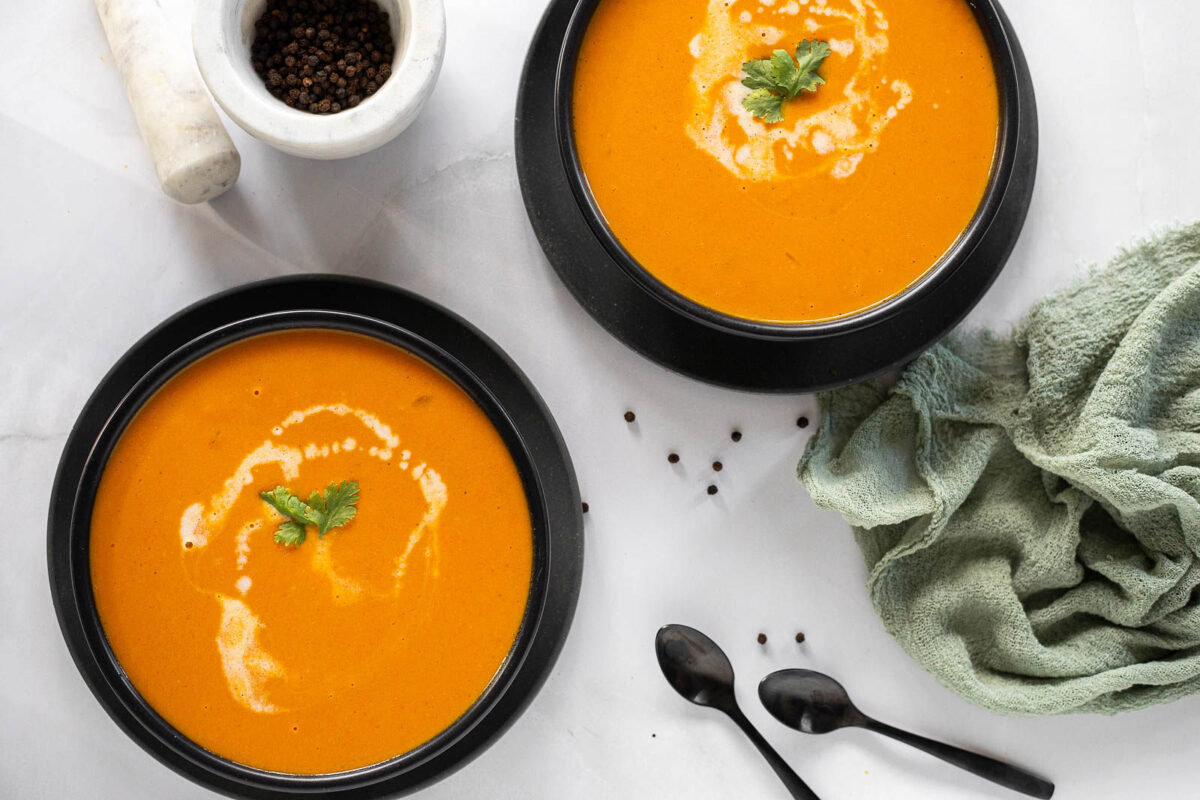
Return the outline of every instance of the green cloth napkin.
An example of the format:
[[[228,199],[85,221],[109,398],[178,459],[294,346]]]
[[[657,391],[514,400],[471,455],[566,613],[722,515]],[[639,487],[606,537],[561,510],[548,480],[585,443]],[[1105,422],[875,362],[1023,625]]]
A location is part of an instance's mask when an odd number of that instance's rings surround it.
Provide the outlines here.
[[[911,656],[947,686],[981,707],[1012,713],[1116,712],[1166,702],[1200,690],[1200,323],[1200,224],[1171,231],[1135,247],[1070,290],[1041,301],[1010,338],[983,333],[956,334],[912,362],[891,390],[867,383],[822,395],[823,421],[801,460],[798,474],[818,505],[840,512],[850,522],[871,572],[867,587],[886,628]]]

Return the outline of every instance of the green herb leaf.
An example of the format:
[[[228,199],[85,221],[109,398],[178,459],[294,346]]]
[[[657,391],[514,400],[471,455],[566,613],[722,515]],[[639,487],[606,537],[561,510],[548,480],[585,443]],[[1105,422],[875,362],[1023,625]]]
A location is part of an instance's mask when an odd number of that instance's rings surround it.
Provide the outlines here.
[[[354,518],[357,512],[356,504],[359,498],[359,485],[355,480],[329,484],[324,495],[316,491],[311,493],[306,503],[286,487],[278,486],[273,490],[260,492],[260,498],[287,518],[276,531],[274,537],[276,541],[287,546],[297,546],[305,541],[308,524],[317,526],[319,536],[323,536],[334,528],[342,526]]]
[[[294,520],[288,519],[279,526],[274,535],[275,541],[286,546],[297,546],[303,543],[306,537],[306,526],[303,524]]]
[[[752,91],[743,101],[743,106],[755,116],[769,123],[782,122],[784,103],[795,98],[803,91],[813,92],[826,81],[816,72],[833,51],[828,42],[803,40],[797,45],[795,59],[785,50],[778,49],[768,58],[751,60],[742,64],[745,75],[741,83]]]
[[[773,88],[776,84],[771,71],[771,61],[767,59],[759,59],[743,63],[743,69],[746,75],[742,82],[747,87],[754,90]]]
[[[359,487],[356,481],[344,481],[339,484],[330,484],[325,493],[322,511],[322,518],[318,526],[319,535],[324,536],[329,530],[346,524],[356,516],[357,510],[356,505],[359,498]]]
[[[756,117],[760,118],[769,123],[782,122],[783,116],[782,110],[784,99],[781,95],[774,94],[767,89],[763,88],[756,90],[743,100],[743,106]]]
[[[317,524],[318,518],[315,510],[286,488],[282,486],[278,486],[269,492],[260,492],[260,497],[283,515],[303,524]]]
[[[793,95],[791,89],[798,79],[799,72],[795,62],[790,54],[786,50],[776,49],[770,58],[770,74],[776,86],[768,87],[778,91],[790,99]]]
[[[803,40],[796,47],[797,75],[792,87],[791,97],[795,97],[802,91],[813,92],[826,81],[816,72],[833,52],[829,43],[825,41],[813,41]]]

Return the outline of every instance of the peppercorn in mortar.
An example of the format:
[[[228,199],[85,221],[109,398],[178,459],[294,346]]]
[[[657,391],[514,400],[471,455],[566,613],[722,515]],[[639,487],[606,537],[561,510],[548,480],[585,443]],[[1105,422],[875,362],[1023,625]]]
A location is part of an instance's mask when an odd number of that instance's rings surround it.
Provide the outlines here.
[[[268,0],[266,9],[255,24],[255,37],[251,49],[252,66],[271,94],[291,107],[317,114],[333,114],[356,106],[376,91],[390,77],[395,49],[387,12],[371,0]]]

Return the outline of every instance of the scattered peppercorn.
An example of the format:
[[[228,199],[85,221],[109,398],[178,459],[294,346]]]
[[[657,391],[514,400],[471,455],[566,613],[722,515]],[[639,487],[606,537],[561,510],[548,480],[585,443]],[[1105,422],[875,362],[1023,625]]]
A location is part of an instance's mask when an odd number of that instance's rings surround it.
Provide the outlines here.
[[[765,633],[760,632],[757,637],[757,640],[760,645],[765,645],[768,639]]]
[[[806,640],[806,635],[802,632],[798,632],[795,636],[796,643],[801,644]]]
[[[800,416],[797,420],[796,424],[799,428],[803,429],[808,427],[809,423],[809,419],[805,416]]]
[[[673,452],[668,455],[667,459],[670,464],[677,464],[680,460],[680,456],[676,453]]]
[[[372,0],[268,0],[265,10],[255,23],[255,35],[251,50],[251,65],[272,95],[291,107],[317,114],[332,114],[356,106],[375,92],[391,76],[394,46],[387,12]]]
[[[718,494],[718,487],[714,484],[710,484],[707,488],[707,492],[710,496]]]
[[[582,513],[586,514],[589,510],[589,506],[587,502],[583,502],[582,505]]]
[[[735,430],[731,432],[731,437],[732,441],[736,443],[741,441],[743,435],[739,430]]]
[[[624,420],[628,423],[633,423],[636,419],[636,414],[632,411],[626,411],[624,415]]]
[[[723,466],[722,462],[718,461],[714,461],[712,465],[712,469],[717,472],[723,471]]]

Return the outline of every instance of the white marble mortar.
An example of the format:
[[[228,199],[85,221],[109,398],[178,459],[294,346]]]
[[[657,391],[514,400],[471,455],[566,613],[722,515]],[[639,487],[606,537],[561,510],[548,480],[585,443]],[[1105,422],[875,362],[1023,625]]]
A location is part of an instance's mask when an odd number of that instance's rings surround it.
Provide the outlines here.
[[[201,75],[218,104],[238,125],[259,139],[289,154],[316,159],[338,159],[362,154],[389,142],[415,120],[437,81],[445,49],[445,15],[442,0],[375,0],[388,13],[396,46],[392,74],[379,90],[355,107],[335,114],[318,115],[291,108],[270,94],[250,63],[250,48],[254,35],[254,24],[265,8],[267,0],[197,0],[193,17],[193,47]]]

